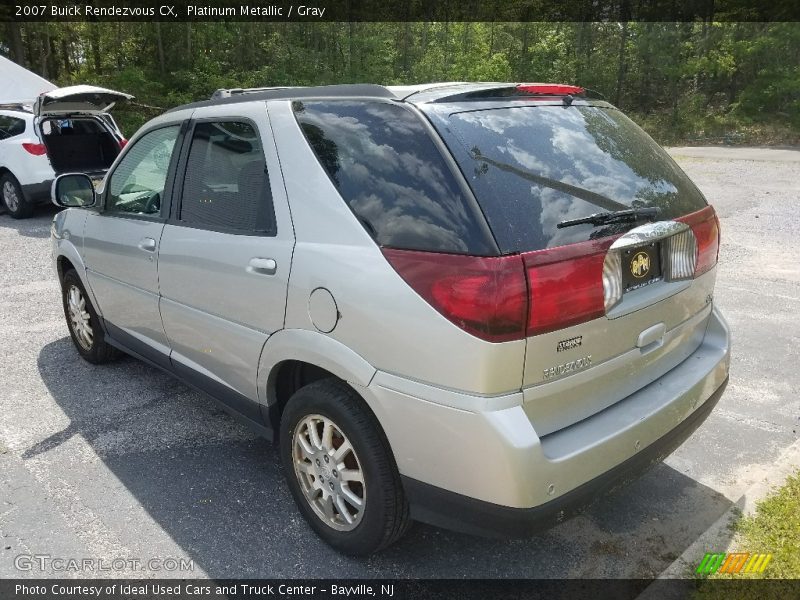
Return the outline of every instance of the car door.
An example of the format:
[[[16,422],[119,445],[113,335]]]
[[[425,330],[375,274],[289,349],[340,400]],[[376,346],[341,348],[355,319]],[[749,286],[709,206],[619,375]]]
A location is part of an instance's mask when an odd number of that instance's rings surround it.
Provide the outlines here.
[[[288,280],[294,237],[276,152],[264,103],[236,104],[236,116],[230,116],[230,107],[222,106],[206,110],[203,119],[193,122],[181,158],[182,179],[176,187],[176,204],[162,235],[159,258],[162,320],[171,345],[173,368],[186,379],[250,418],[260,419],[256,384],[258,359],[269,334],[283,327]]]
[[[177,157],[176,146],[180,137],[181,124],[177,123],[155,128],[138,137],[106,179],[103,208],[89,213],[85,226],[83,251],[88,280],[93,290],[110,336],[136,353],[163,366],[169,366],[169,345],[162,325],[159,311],[158,262],[158,246],[169,209],[169,199]]]

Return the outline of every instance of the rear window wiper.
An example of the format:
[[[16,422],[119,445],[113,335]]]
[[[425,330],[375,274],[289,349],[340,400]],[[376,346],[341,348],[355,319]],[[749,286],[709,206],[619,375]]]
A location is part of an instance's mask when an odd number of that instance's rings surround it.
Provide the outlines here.
[[[635,208],[602,213],[597,213],[581,218],[562,221],[557,224],[557,228],[563,228],[583,224],[601,225],[624,222],[633,222],[641,220],[651,220],[659,214],[662,209],[655,207],[649,207],[645,208]]]
[[[598,193],[557,180],[538,175],[509,164],[498,161],[482,155],[478,146],[471,148],[470,153],[473,159],[495,166],[499,169],[513,174],[539,185],[553,189],[560,192],[568,194],[604,209],[611,211],[626,209],[626,205],[620,203]]]

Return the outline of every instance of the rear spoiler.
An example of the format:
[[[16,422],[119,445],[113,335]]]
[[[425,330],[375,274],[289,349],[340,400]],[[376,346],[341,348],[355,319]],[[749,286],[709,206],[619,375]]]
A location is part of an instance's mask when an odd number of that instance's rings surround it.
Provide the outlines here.
[[[546,83],[521,83],[519,84],[506,84],[453,94],[438,98],[433,102],[445,102],[479,100],[486,100],[502,98],[544,97],[551,96],[565,98],[565,104],[569,104],[573,98],[600,100],[606,100],[603,95],[593,90],[574,85]]]

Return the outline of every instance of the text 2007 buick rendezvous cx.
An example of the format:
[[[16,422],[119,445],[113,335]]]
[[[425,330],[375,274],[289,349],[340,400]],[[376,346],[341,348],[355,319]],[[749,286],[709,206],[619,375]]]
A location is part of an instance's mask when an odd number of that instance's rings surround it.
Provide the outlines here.
[[[729,331],[713,300],[720,234],[715,210],[667,154],[616,108],[575,86],[544,84],[434,84],[409,87],[365,85],[222,91],[214,99],[176,108],[146,124],[131,140],[96,192],[85,175],[62,175],[52,187],[56,204],[72,208],[57,214],[51,231],[69,331],[79,353],[92,363],[106,362],[121,350],[162,368],[217,399],[279,445],[288,484],[304,516],[322,538],[345,553],[370,553],[400,538],[412,519],[477,533],[519,535],[561,518],[612,483],[671,452],[706,418],[728,382]]]

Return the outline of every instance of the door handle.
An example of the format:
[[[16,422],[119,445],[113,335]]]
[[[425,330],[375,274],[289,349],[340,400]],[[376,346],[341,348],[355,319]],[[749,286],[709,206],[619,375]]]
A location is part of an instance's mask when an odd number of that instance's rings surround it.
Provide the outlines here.
[[[138,247],[142,250],[149,252],[154,252],[156,249],[156,241],[152,238],[146,237],[142,238],[138,244]]]
[[[277,264],[274,259],[268,258],[255,257],[250,259],[247,271],[261,274],[272,275],[276,273],[277,268]]]

